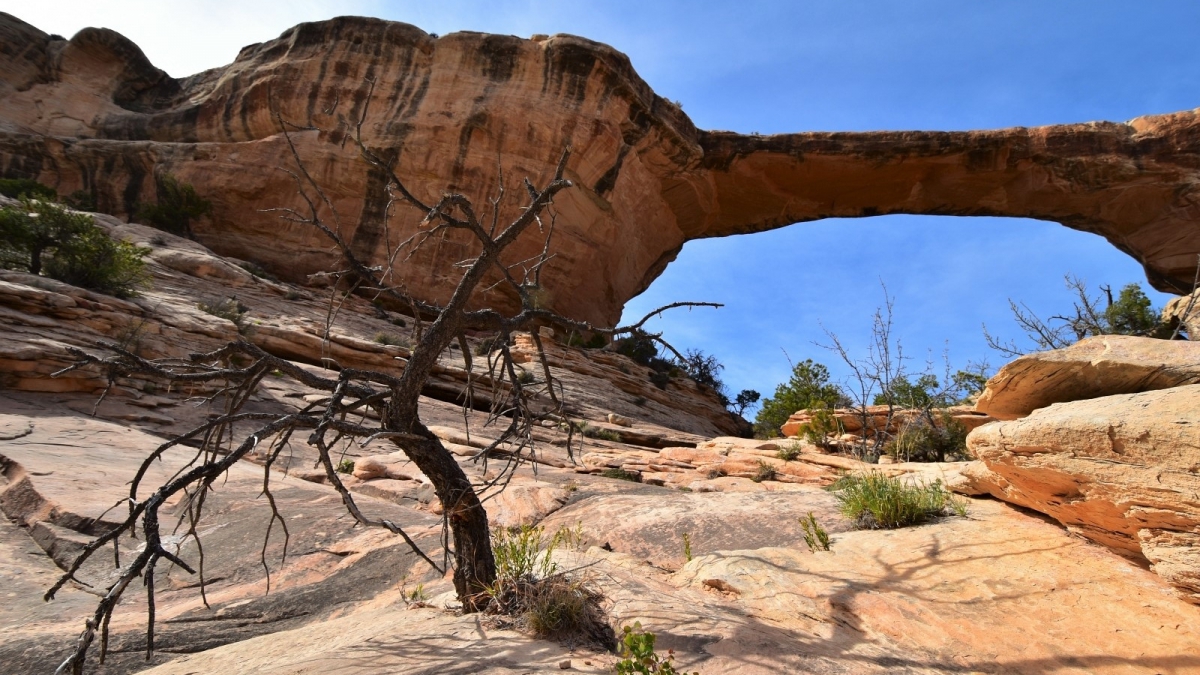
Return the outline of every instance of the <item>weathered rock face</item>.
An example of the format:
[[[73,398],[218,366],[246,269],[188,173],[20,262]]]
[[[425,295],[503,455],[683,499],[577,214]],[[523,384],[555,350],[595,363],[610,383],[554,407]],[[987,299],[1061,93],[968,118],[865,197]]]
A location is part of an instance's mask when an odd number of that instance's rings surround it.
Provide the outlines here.
[[[622,53],[572,35],[530,39],[462,32],[437,38],[409,25],[352,17],[299,25],[272,41],[246,47],[231,65],[177,80],[154,68],[135,45],[108,29],[85,29],[68,41],[54,39],[6,14],[0,17],[0,173],[38,178],[65,193],[88,189],[102,210],[125,215],[155,195],[155,175],[171,171],[214,202],[214,215],[196,228],[199,239],[221,253],[247,258],[292,277],[334,266],[324,242],[310,228],[282,222],[259,209],[299,205],[292,176],[278,169],[293,162],[275,113],[296,126],[292,138],[311,172],[322,184],[356,250],[377,260],[413,232],[422,215],[400,210],[385,224],[384,177],[358,160],[350,135],[361,118],[363,142],[388,157],[418,196],[433,202],[445,189],[462,192],[482,207],[503,179],[502,219],[518,213],[522,178],[545,181],[566,146],[574,150],[566,174],[577,186],[557,197],[556,256],[543,271],[547,305],[577,318],[611,324],[627,300],[648,286],[687,240],[759,231],[820,218],[906,213],[1032,217],[1099,234],[1143,264],[1152,283],[1161,290],[1190,290],[1196,254],[1200,253],[1200,117],[1193,111],[1139,118],[1127,124],[1097,123],[973,132],[804,133],[763,137],[697,130],[679,108],[653,93]],[[451,264],[467,256],[473,242],[455,235],[417,254],[396,277],[426,299],[446,299],[454,283]],[[542,239],[532,236],[507,252],[515,262],[542,250]],[[502,287],[477,301],[502,309],[516,305]]]
[[[1193,602],[1200,602],[1200,579],[1195,562],[1200,528],[1200,384],[1141,393],[1116,395],[1051,405],[1020,420],[990,424],[973,431],[968,438],[968,448],[991,469],[975,477],[974,486],[1001,499],[1046,513],[1080,534],[1134,558],[1148,560],[1158,572]]]
[[[999,419],[1010,420],[1025,416],[1035,410],[1056,403],[1089,399],[1118,394],[1134,393],[1200,383],[1200,342],[1172,341],[1130,336],[1110,335],[1084,339],[1067,348],[1027,354],[1003,366],[989,381],[985,390],[976,403],[975,409]]]

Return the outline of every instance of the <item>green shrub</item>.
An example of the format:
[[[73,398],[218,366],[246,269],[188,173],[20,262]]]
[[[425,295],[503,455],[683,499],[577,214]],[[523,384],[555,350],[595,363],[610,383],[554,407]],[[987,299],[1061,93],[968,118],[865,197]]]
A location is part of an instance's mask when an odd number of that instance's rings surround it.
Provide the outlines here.
[[[231,321],[237,328],[239,333],[243,333],[248,327],[245,321],[245,314],[250,310],[235,297],[218,299],[211,299],[198,302],[197,307],[202,311],[213,316]]]
[[[531,370],[521,369],[517,369],[517,381],[521,384],[532,384],[535,380],[535,375]]]
[[[761,459],[757,460],[757,467],[755,475],[751,479],[753,482],[760,483],[767,480],[774,480],[777,476],[777,470],[774,465]]]
[[[601,471],[599,475],[603,477],[608,478],[641,483],[641,474],[637,472],[627,471],[621,468],[611,468]]]
[[[843,476],[827,489],[833,490],[841,505],[841,512],[861,529],[893,529],[918,524],[946,514],[947,507],[951,507],[951,496],[939,480],[927,485],[908,485],[897,478],[890,477],[878,472]]]
[[[755,436],[759,438],[771,438],[778,437],[782,426],[793,413],[803,409],[832,408],[846,402],[846,396],[838,386],[829,382],[829,371],[825,366],[809,359],[795,365],[791,376],[788,382],[780,384],[771,398],[765,399],[755,418]]]
[[[792,461],[797,459],[802,453],[801,445],[797,441],[793,441],[778,450],[776,457],[784,461]]]
[[[344,474],[349,474],[353,472],[355,464],[353,459],[348,458],[344,458],[336,465],[336,472]]]
[[[608,645],[612,643],[611,632],[599,603],[602,598],[585,580],[572,578],[558,571],[552,554],[560,543],[569,543],[573,537],[581,536],[581,530],[564,535],[562,530],[554,536],[546,538],[542,527],[523,526],[518,528],[495,528],[492,533],[492,544],[497,573],[495,582],[488,592],[490,599],[487,611],[493,614],[502,614],[512,616],[518,625],[541,637],[581,636]]]
[[[674,655],[670,650],[665,658],[655,652],[655,635],[651,632],[642,630],[640,622],[635,622],[633,627],[623,626],[621,642],[621,660],[614,664],[616,675],[690,675],[687,673],[680,673],[673,667]],[[697,671],[691,675],[700,675]]]
[[[503,335],[499,334],[485,339],[476,344],[473,350],[474,356],[487,356],[498,349],[506,343]]]
[[[192,238],[191,222],[211,213],[211,202],[199,196],[192,185],[180,182],[170,174],[164,174],[157,179],[157,204],[143,204],[138,208],[135,216],[140,222],[177,235]]]
[[[809,512],[806,518],[800,518],[800,522],[802,529],[802,535],[805,542],[809,549],[813,552],[830,550],[830,538],[827,531],[817,523],[813,512]]]
[[[821,406],[810,411],[810,421],[801,427],[800,435],[814,445],[825,450],[833,449],[834,444],[830,437],[836,438],[844,432],[844,428],[834,413],[832,409],[823,404]]]
[[[683,554],[686,561],[690,562],[693,558],[690,533],[684,532],[682,536]]]
[[[57,191],[35,180],[19,178],[15,179],[0,179],[0,195],[12,198],[27,198],[48,201],[57,201],[58,197]]]
[[[73,213],[53,202],[37,201],[26,198],[17,206],[0,208],[0,265],[12,269],[21,269],[35,275],[43,273],[66,283],[119,297],[131,297],[150,280],[142,258],[150,251],[110,237],[86,214]]]
[[[943,412],[939,414],[940,420],[937,424],[931,423],[927,417],[922,416],[905,423],[885,446],[885,451],[895,459],[904,461],[933,462],[965,460],[970,458],[966,447],[967,427],[960,421],[955,419],[947,413]]]
[[[608,343],[604,335],[600,333],[593,333],[590,338],[584,339],[579,333],[571,332],[566,341],[566,346],[577,347],[587,349],[599,349],[605,347]]]
[[[408,341],[404,338],[383,332],[377,332],[373,338],[375,343],[387,346],[395,346],[408,347],[409,345]]]
[[[621,437],[619,433],[613,430],[593,426],[585,421],[580,421],[576,426],[579,433],[585,437],[590,438],[615,442],[621,442]]]

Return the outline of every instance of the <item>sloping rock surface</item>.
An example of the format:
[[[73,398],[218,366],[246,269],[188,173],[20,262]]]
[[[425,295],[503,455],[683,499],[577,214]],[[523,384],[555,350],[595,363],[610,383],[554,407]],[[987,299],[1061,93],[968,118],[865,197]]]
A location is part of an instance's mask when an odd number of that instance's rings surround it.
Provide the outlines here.
[[[384,155],[420,198],[434,204],[445,190],[463,193],[481,207],[505,183],[500,220],[516,216],[524,193],[519,180],[546,181],[566,146],[573,150],[566,174],[576,185],[556,198],[555,256],[542,271],[545,305],[576,318],[612,325],[625,302],[646,288],[689,240],[761,231],[813,219],[902,213],[1030,217],[1100,234],[1142,263],[1155,288],[1189,292],[1200,243],[1200,118],[1195,111],[1149,116],[1124,123],[1107,122],[964,132],[801,133],[764,136],[698,130],[677,106],[652,92],[623,53],[574,35],[517,37],[458,32],[438,38],[409,25],[356,17],[301,24],[266,42],[245,47],[232,64],[177,80],[153,66],[135,44],[109,29],[87,28],[68,40],[52,37],[6,13],[0,16],[0,174],[41,179],[66,194],[83,189],[106,213],[129,214],[156,195],[156,178],[169,171],[213,201],[213,217],[195,225],[199,239],[222,253],[254,261],[291,280],[337,264],[314,229],[283,221],[262,209],[298,206],[290,151],[279,120],[298,126],[291,137],[312,174],[320,177],[334,210],[326,212],[360,254],[381,262],[425,215],[401,209],[388,223],[384,175],[361,162],[349,137],[362,119],[362,142]],[[454,286],[452,264],[467,257],[474,244],[467,234],[450,234],[439,246],[421,249],[398,273],[397,280],[430,301],[446,300]],[[518,301],[504,285],[476,299],[480,305],[510,310]],[[532,235],[505,252],[513,263],[541,252],[543,239]]]
[[[975,406],[976,410],[1002,420],[1016,419],[1051,404],[1097,398],[1117,394],[1135,393],[1200,383],[1200,342],[1114,335],[1085,338],[1067,348],[1026,354],[1005,365],[990,379]]]
[[[1052,405],[1037,410],[1023,419],[986,425],[968,436],[968,448],[991,469],[975,476],[974,487],[1006,501],[1046,513],[1079,534],[1133,558],[1153,564],[1155,570],[1194,602],[1200,602],[1200,575],[1196,570],[1197,546],[1200,542],[1200,384],[1141,393],[1117,395]]]

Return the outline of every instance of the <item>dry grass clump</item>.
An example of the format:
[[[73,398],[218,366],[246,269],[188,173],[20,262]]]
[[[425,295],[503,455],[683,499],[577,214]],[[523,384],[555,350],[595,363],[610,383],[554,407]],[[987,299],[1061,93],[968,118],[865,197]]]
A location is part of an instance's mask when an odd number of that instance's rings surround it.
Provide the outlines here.
[[[527,631],[537,636],[572,643],[594,644],[611,649],[615,643],[615,636],[600,604],[603,598],[588,577],[559,569],[553,558],[554,551],[560,547],[580,547],[582,540],[579,530],[565,529],[550,537],[545,536],[543,527],[522,526],[517,528],[497,528],[492,535],[498,577],[489,592],[491,600],[486,611],[501,624]]]

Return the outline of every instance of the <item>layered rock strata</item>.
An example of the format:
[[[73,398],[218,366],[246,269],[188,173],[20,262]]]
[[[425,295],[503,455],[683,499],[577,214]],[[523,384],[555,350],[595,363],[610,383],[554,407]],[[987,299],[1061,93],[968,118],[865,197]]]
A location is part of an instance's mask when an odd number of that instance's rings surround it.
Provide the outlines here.
[[[1046,513],[1081,535],[1136,559],[1148,561],[1190,601],[1200,603],[1200,576],[1195,565],[1200,536],[1200,384],[1154,391],[1110,396],[1050,405],[1019,420],[985,425],[968,436],[968,449],[990,469],[974,477],[973,486],[1003,500]]]
[[[472,33],[435,37],[409,25],[352,17],[298,25],[271,41],[245,47],[232,64],[178,80],[155,68],[135,45],[112,30],[88,28],[68,40],[48,35],[7,14],[0,17],[0,174],[40,179],[66,194],[82,189],[105,211],[125,216],[156,196],[156,180],[169,171],[213,201],[213,217],[196,224],[197,237],[219,252],[251,260],[293,279],[337,264],[319,234],[301,224],[285,223],[263,209],[300,205],[293,178],[280,168],[294,166],[282,125],[329,198],[326,212],[361,255],[379,261],[414,231],[423,215],[403,208],[389,216],[383,173],[360,162],[352,135],[361,120],[363,143],[384,156],[418,196],[432,203],[447,189],[473,198],[480,212],[502,184],[501,219],[515,217],[524,193],[519,180],[546,181],[565,147],[573,149],[566,173],[576,186],[558,196],[553,258],[542,272],[543,303],[573,317],[611,325],[626,301],[647,287],[689,240],[760,231],[814,219],[903,213],[1041,218],[1101,235],[1142,263],[1152,284],[1161,290],[1190,291],[1200,240],[1200,116],[1193,112],[1148,116],[1125,123],[1093,123],[964,132],[805,133],[762,136],[698,130],[676,105],[656,95],[619,51],[585,39],[562,35],[529,39]],[[455,233],[413,256],[395,277],[424,299],[444,300],[455,285],[452,264],[467,256],[475,242]],[[509,250],[511,263],[540,252],[543,238],[532,236]],[[501,285],[477,302],[511,310],[517,299]]]
[[[1005,365],[990,379],[975,405],[975,410],[998,419],[1010,420],[1022,417],[1054,403],[1074,401],[1118,394],[1135,393],[1200,383],[1200,342],[1174,341],[1120,335],[1106,335],[1084,339],[1064,349],[1030,353]]]

